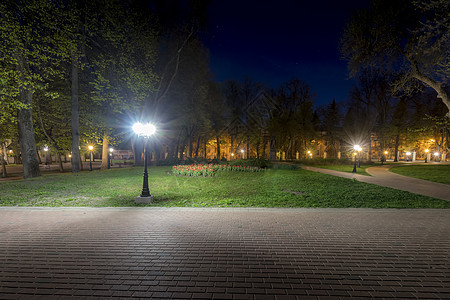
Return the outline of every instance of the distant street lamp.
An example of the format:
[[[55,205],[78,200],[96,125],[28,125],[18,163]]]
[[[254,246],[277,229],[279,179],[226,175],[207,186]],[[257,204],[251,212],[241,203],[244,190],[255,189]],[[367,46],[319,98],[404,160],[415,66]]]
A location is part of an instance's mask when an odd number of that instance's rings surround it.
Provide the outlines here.
[[[354,167],[352,172],[355,173],[356,173],[356,166],[357,156],[358,158],[358,167],[360,167],[359,157],[359,153],[362,149],[360,145],[354,145],[353,149],[357,151],[357,152],[354,153],[355,157]]]
[[[426,156],[425,157],[425,164],[426,162],[427,164],[428,156],[429,149],[425,149]]]
[[[406,151],[406,161],[408,162],[409,161],[409,157],[411,154],[412,153],[408,151],[407,153]]]
[[[381,159],[381,164],[382,166],[387,159],[387,157],[388,151],[384,151],[384,152]]]
[[[49,148],[46,144],[43,149],[45,153],[45,168],[50,168],[49,164],[50,162],[48,151],[49,151]]]
[[[88,148],[90,152],[90,160],[89,171],[90,171],[94,170],[92,168],[92,161],[93,151],[94,147],[91,145],[89,145]]]
[[[108,169],[110,169],[112,165],[112,155],[114,150],[113,148],[109,148],[109,154],[108,158],[109,162],[108,165]]]
[[[149,123],[143,124],[138,122],[133,125],[132,129],[138,136],[142,136],[144,139],[144,166],[143,183],[143,187],[141,195],[136,199],[135,203],[150,203],[153,198],[154,197],[150,194],[148,182],[147,159],[148,161],[147,154],[147,142],[150,137],[156,132],[156,128],[153,124]]]
[[[245,153],[244,149],[242,149],[240,150],[242,155],[242,159],[244,159],[244,151]]]
[[[434,154],[435,158],[435,161],[439,161],[439,152],[435,152]]]

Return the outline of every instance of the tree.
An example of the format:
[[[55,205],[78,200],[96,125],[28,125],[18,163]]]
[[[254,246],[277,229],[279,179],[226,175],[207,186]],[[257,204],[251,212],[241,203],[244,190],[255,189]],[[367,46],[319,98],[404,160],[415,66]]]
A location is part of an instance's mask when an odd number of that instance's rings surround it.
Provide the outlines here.
[[[59,53],[53,49],[54,43],[55,30],[51,26],[53,22],[51,10],[52,6],[51,1],[43,1],[29,0],[15,1],[7,0],[0,3],[0,38],[2,42],[0,46],[1,60],[1,67],[3,91],[7,91],[6,97],[10,108],[17,109],[17,119],[24,178],[40,176],[38,156],[37,156],[32,112],[33,106],[33,95],[35,91],[44,88],[45,78],[55,71],[53,63],[58,59]]]
[[[447,116],[450,117],[450,101],[447,81],[450,76],[450,13],[450,2],[443,0],[430,1],[420,0],[416,1],[402,0],[397,1],[383,0],[373,0],[369,9],[358,11],[347,25],[341,40],[341,52],[347,61],[352,76],[356,75],[360,70],[371,66],[395,72],[398,76],[392,86],[395,91],[404,90],[412,90],[419,82],[433,89],[449,110]]]
[[[325,132],[325,138],[327,142],[327,146],[325,150],[327,152],[327,156],[333,157],[337,157],[338,147],[338,142],[341,137],[341,131],[342,117],[340,109],[334,98],[331,103],[327,105],[325,109],[321,111],[322,119],[321,125],[321,129]]]

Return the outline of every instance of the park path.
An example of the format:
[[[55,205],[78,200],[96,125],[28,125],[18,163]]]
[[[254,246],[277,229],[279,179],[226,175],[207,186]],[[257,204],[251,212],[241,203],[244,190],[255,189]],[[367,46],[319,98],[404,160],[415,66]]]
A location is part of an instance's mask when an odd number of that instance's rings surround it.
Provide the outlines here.
[[[396,174],[389,171],[392,165],[386,165],[382,166],[379,166],[367,168],[366,171],[370,176],[356,174],[307,166],[303,166],[302,168],[308,170],[346,178],[355,179],[361,182],[369,183],[401,190],[445,200],[450,201],[450,185],[428,181]]]

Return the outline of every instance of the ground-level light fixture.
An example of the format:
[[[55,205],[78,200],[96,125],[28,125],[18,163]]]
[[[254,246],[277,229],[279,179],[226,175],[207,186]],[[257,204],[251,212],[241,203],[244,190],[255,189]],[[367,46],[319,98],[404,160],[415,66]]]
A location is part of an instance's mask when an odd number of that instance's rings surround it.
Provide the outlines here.
[[[148,163],[147,144],[149,138],[156,132],[156,128],[153,124],[149,123],[144,123],[136,122],[132,128],[136,135],[144,138],[144,167],[143,182],[143,186],[141,195],[136,198],[136,203],[142,203],[146,204],[151,202],[154,197],[150,194],[148,182],[148,172],[147,167]]]

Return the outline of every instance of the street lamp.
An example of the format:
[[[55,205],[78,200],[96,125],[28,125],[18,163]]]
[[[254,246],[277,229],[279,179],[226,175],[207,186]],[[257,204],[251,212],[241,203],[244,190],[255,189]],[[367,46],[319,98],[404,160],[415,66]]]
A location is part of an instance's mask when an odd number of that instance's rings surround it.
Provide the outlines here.
[[[242,159],[244,159],[244,149],[239,150],[241,151],[242,155]]]
[[[439,152],[435,152],[434,154],[435,158],[435,161],[439,161],[439,157],[438,159],[439,155]]]
[[[356,173],[356,166],[357,156],[358,154],[362,149],[360,145],[354,145],[353,149],[357,151],[357,152],[354,153],[355,158],[353,171],[351,172]],[[358,162],[358,167],[360,167],[359,163],[359,159]]]
[[[428,156],[429,149],[425,149],[426,156],[425,157],[425,164],[426,162],[427,164]]]
[[[92,168],[92,159],[93,151],[94,147],[91,145],[89,145],[88,148],[90,152],[90,160],[89,171],[90,171],[94,170]]]
[[[144,139],[144,166],[143,183],[143,187],[141,195],[136,199],[135,203],[150,203],[153,197],[150,193],[148,184],[147,157],[147,142],[151,135],[152,135],[156,132],[156,128],[153,124],[149,123],[143,124],[138,122],[133,125],[132,129],[138,136],[142,136]]]
[[[406,161],[408,162],[409,161],[409,157],[411,154],[412,153],[408,151],[407,153],[406,151]]]
[[[387,159],[387,157],[388,151],[384,151],[384,152],[381,159],[381,164],[382,166]]]
[[[108,159],[109,157],[108,169],[110,169],[112,165],[112,155],[114,150],[113,148],[109,148],[109,154]]]

